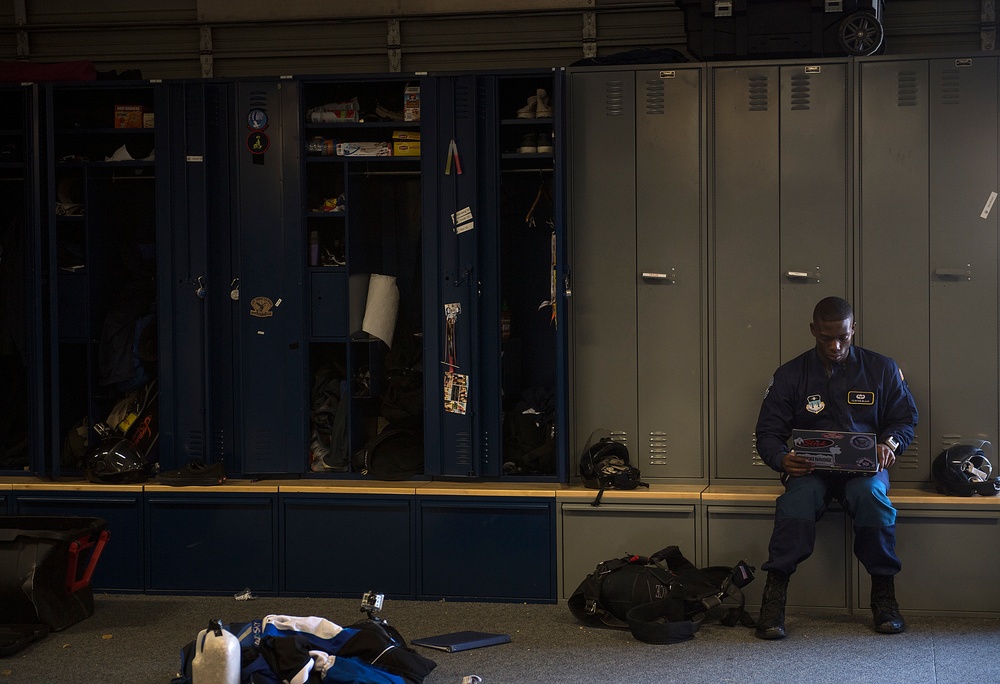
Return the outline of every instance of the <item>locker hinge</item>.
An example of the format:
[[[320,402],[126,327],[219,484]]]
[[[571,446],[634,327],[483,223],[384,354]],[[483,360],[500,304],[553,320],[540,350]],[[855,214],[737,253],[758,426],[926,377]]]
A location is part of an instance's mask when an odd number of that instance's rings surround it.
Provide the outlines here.
[[[986,51],[991,51],[995,49],[996,37],[996,9],[995,0],[982,0],[981,5],[981,50]]]
[[[199,52],[202,78],[210,78],[214,77],[214,50],[212,30],[210,26],[204,25],[200,26]]]
[[[387,23],[387,52],[389,68],[389,72],[397,73],[401,71],[401,43],[399,21],[398,19],[390,19]]]
[[[583,57],[588,58],[596,57],[597,53],[597,37],[596,16],[595,12],[584,12],[582,16],[582,49]]]
[[[27,32],[21,28],[16,31],[16,54],[18,58],[29,58],[30,52]],[[14,0],[13,7],[16,27],[25,27],[27,23],[27,18],[25,0]]]

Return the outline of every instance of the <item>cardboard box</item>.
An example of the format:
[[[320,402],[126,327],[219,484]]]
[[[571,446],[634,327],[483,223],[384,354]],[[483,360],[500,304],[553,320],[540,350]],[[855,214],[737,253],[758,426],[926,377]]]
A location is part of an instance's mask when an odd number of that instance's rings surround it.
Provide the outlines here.
[[[407,142],[393,142],[393,156],[420,156],[420,141],[411,142]]]
[[[115,105],[114,110],[114,128],[143,128],[143,107],[140,105]]]
[[[392,156],[392,148],[388,142],[347,142],[336,144],[336,152],[338,156]]]
[[[420,141],[420,131],[394,130],[392,136],[393,140],[404,141]]]
[[[404,121],[420,121],[420,90],[419,86],[408,86],[404,88]]]

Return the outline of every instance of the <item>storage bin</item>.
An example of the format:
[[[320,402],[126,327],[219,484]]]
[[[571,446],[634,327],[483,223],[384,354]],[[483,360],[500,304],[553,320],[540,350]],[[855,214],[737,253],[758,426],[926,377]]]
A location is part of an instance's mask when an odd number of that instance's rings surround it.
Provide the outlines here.
[[[91,577],[109,536],[104,518],[65,516],[0,516],[0,624],[42,624],[54,631],[62,630],[93,614],[94,604]]]

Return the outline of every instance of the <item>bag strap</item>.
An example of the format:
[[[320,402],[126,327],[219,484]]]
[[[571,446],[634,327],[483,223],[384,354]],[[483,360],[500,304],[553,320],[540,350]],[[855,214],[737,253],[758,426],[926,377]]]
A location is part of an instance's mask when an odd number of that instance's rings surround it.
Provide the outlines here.
[[[699,613],[689,618],[684,616],[684,600],[680,598],[666,598],[636,606],[630,609],[626,615],[628,626],[634,637],[644,642],[654,644],[666,644],[677,643],[691,639],[700,627],[705,617],[705,613]]]
[[[723,605],[727,597],[738,605],[730,608],[720,620],[721,624],[728,626],[739,624],[753,628],[756,624],[752,616],[745,609],[745,596],[740,588],[754,579],[752,569],[743,560],[731,569],[721,582],[704,569],[698,568],[683,555],[678,546],[669,546],[650,556],[650,562],[660,567],[665,567],[675,574],[695,579],[707,586],[716,586],[719,592],[700,598],[700,604],[705,610],[692,618],[700,623],[706,613]],[[737,585],[732,579],[738,572],[743,584]],[[635,615],[638,620],[648,613],[644,610]],[[726,570],[722,566],[712,569]]]

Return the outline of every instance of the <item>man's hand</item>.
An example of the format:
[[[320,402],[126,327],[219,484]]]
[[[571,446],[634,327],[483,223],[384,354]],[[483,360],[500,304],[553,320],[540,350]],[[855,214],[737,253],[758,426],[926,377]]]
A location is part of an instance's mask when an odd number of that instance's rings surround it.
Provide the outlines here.
[[[803,457],[797,455],[794,450],[783,455],[782,460],[782,466],[785,473],[792,477],[807,475],[813,472],[815,466],[811,461]]]
[[[887,444],[878,443],[876,447],[877,449],[877,457],[881,469],[886,469],[894,463],[896,459],[892,449]]]

